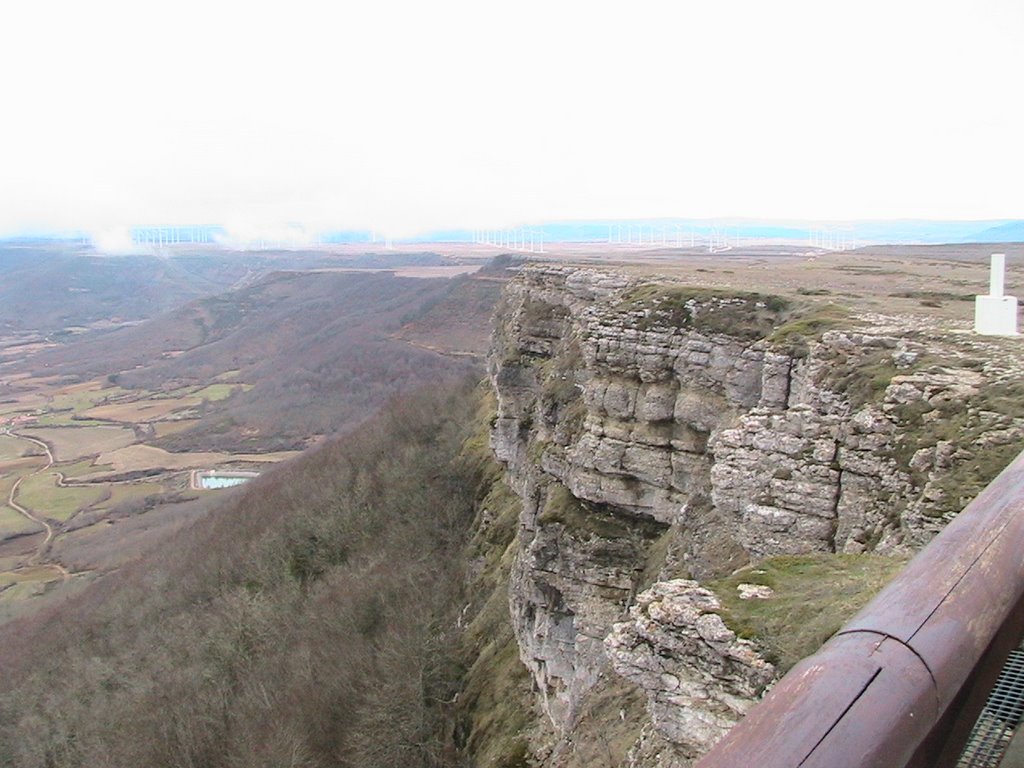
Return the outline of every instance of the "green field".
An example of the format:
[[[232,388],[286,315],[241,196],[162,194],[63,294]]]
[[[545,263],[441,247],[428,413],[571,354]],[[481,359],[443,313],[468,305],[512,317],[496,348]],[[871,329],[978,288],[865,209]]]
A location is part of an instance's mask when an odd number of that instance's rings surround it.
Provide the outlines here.
[[[86,426],[50,427],[26,429],[23,434],[42,440],[50,445],[57,461],[71,461],[124,447],[135,442],[136,438],[133,430],[125,427],[108,425],[104,426]]]
[[[98,420],[77,418],[73,411],[60,411],[62,412],[48,413],[38,417],[34,423],[35,426],[41,426],[45,427],[49,426],[64,427],[73,426],[78,427],[101,426],[110,424],[107,422]]]
[[[9,496],[10,489],[17,480],[19,473],[16,471],[12,471],[0,475],[0,505],[6,504]]]
[[[5,435],[0,435],[0,461],[4,461],[13,460],[19,458],[25,454],[31,446],[25,441]]]
[[[66,392],[55,395],[49,405],[47,410],[51,412],[69,411],[76,413],[89,409],[104,400],[118,398],[128,394],[127,390],[115,386],[104,389],[92,389],[70,392]]]
[[[19,513],[5,505],[0,505],[0,538],[34,531],[41,530],[40,526],[36,525]]]
[[[215,383],[202,387],[185,387],[156,395],[147,399],[172,399],[195,398],[200,400],[204,399],[213,402],[221,401],[228,398],[237,390],[245,391],[252,388],[252,385],[232,383]]]
[[[71,487],[63,488],[56,486],[56,476],[49,472],[26,477],[19,487],[16,501],[41,516],[64,522],[79,511],[96,503],[106,494],[108,488],[83,488]]]
[[[214,402],[226,399],[241,385],[220,383],[218,384],[212,384],[194,393],[195,396],[209,401]]]
[[[59,462],[53,466],[53,470],[61,472],[68,479],[74,479],[101,472],[107,472],[111,470],[111,466],[106,464],[94,464],[93,460],[89,459],[79,460],[81,461],[63,463]]]

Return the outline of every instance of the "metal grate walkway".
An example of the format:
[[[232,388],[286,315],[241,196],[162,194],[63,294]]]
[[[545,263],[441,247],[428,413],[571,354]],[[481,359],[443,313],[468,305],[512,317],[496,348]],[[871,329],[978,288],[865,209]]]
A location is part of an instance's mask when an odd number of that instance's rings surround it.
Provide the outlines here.
[[[957,764],[957,768],[997,768],[1002,761],[1005,752],[1024,714],[1024,650],[1018,649],[1011,652],[995,685],[974,727]]]

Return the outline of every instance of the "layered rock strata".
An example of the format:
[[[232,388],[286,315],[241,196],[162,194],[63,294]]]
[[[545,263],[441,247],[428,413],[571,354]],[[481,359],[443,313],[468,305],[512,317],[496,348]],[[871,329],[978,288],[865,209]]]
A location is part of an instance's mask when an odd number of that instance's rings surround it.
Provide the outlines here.
[[[727,627],[719,614],[721,606],[714,594],[693,581],[672,580],[658,583],[638,595],[626,621],[615,624],[605,641],[606,650],[616,672],[635,683],[647,692],[653,725],[675,745],[678,756],[692,759],[704,754],[739,720],[775,679],[775,668],[762,659],[749,641],[740,639]]]
[[[614,659],[615,667],[647,690],[655,728],[684,755],[699,752],[758,695],[772,673],[749,648],[727,638],[711,608],[695,617],[688,613],[703,605],[698,586],[651,583],[673,575],[703,580],[730,572],[753,559],[811,552],[903,552],[925,543],[966,502],[950,484],[968,468],[1023,448],[1024,421],[990,396],[1013,380],[1007,367],[978,365],[975,351],[940,334],[885,327],[884,318],[839,320],[832,329],[801,334],[799,311],[773,297],[654,285],[600,270],[530,266],[508,285],[498,316],[488,370],[499,403],[490,441],[521,501],[520,548],[513,569],[509,603],[522,659],[533,675],[543,709],[559,732],[569,733],[584,697]],[[692,658],[695,680],[717,675],[714,664],[739,667],[712,709],[702,714],[694,697],[655,682],[659,646],[682,658]],[[651,610],[674,612],[659,630]],[[633,629],[613,628],[629,611]],[[664,671],[681,682],[689,672]]]

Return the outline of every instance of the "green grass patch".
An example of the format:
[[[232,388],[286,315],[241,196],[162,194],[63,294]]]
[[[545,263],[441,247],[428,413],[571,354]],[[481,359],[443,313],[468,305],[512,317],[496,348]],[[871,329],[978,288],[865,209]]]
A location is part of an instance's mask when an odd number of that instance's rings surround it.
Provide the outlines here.
[[[944,493],[944,507],[951,512],[962,510],[1011,462],[1024,450],[1024,440],[1013,443],[991,447],[967,460],[959,462],[941,474],[936,484]]]
[[[627,538],[633,533],[634,526],[616,515],[602,510],[575,497],[568,488],[559,483],[553,482],[549,486],[543,509],[537,520],[542,525],[561,524],[571,532],[593,535],[608,539]]]
[[[690,329],[704,333],[723,334],[746,340],[755,340],[768,336],[791,308],[791,301],[775,295],[736,291],[728,291],[662,284],[644,284],[627,291],[619,307],[625,311],[644,311],[644,317],[639,324],[641,328],[670,327]]]
[[[489,492],[478,506],[480,512],[474,526],[474,535],[469,544],[467,552],[471,559],[481,560],[483,568],[479,577],[486,587],[494,587],[504,558],[517,533],[519,516],[522,504],[519,498],[506,484],[503,480],[498,479],[493,484]]]
[[[212,402],[224,400],[231,396],[236,390],[240,388],[240,385],[221,383],[216,384],[212,384],[195,392],[195,396]]]
[[[533,299],[528,297],[522,305],[520,321],[532,331],[542,333],[555,329],[568,315],[568,310],[563,306]]]
[[[456,708],[457,731],[463,734],[460,747],[474,765],[508,768],[525,768],[529,763],[529,734],[534,722],[532,711],[533,700],[530,675],[520,660],[509,613],[508,584],[517,541],[521,500],[502,480],[503,470],[494,460],[488,446],[490,427],[496,412],[496,400],[490,387],[484,383],[476,390],[479,403],[470,432],[461,449],[461,460],[476,468],[481,478],[472,537],[465,551],[473,578],[467,592],[483,602],[460,639],[457,657],[463,669],[462,688]]]
[[[53,466],[53,470],[61,472],[67,478],[73,479],[95,473],[103,468],[110,468],[110,465],[95,466],[90,458],[71,463],[58,463]]]
[[[56,486],[56,476],[48,472],[26,477],[19,486],[16,501],[39,515],[59,521],[65,521],[81,510],[93,505],[107,493],[107,488],[88,488],[70,487],[64,488]]]
[[[61,412],[47,413],[37,418],[34,426],[78,427],[97,426],[108,426],[109,422],[92,419],[78,419],[73,411],[59,411]]]
[[[16,511],[4,505],[0,505],[0,538],[41,530],[41,527],[35,524]]]
[[[678,534],[670,526],[656,539],[652,543],[648,549],[637,589],[638,592],[648,588],[658,581],[665,565],[673,538]]]
[[[498,768],[527,768],[529,750],[528,733],[533,721],[531,710],[532,699],[530,675],[520,659],[509,616],[507,590],[496,589],[464,634],[463,658],[473,659],[465,675],[458,707],[460,719],[467,734],[465,749],[473,758],[473,764]]]
[[[917,451],[934,446],[941,442],[951,442],[961,447],[968,454],[936,476],[936,485],[943,493],[941,501],[932,508],[932,513],[939,517],[958,512],[975,498],[1024,448],[1024,441],[1017,440],[995,445],[985,443],[984,438],[992,427],[991,422],[972,417],[969,412],[976,409],[998,414],[1004,423],[1024,412],[1024,383],[1006,382],[984,387],[966,402],[946,402],[935,408],[922,401],[909,403],[896,409],[902,433],[892,452],[894,460],[909,474],[916,485],[923,486],[927,474],[910,469],[910,463]]]
[[[119,398],[124,396],[130,392],[118,386],[113,386],[102,389],[79,391],[68,393],[59,394],[53,397],[48,407],[50,412],[69,411],[75,413],[87,410],[102,402]]]
[[[768,341],[777,346],[788,347],[792,353],[807,354],[807,345],[811,341],[820,339],[824,332],[838,327],[850,325],[849,310],[839,305],[831,304],[819,305],[805,311],[774,330],[768,337]]]
[[[724,609],[722,615],[727,625],[740,636],[753,640],[763,649],[767,658],[783,673],[804,657],[811,655],[904,567],[906,560],[873,555],[811,554],[771,558],[746,567],[726,578],[705,584],[719,597]],[[766,585],[776,592],[773,598],[741,600],[736,587],[742,583]]]
[[[870,402],[880,401],[892,379],[899,371],[893,363],[890,350],[882,350],[863,359],[854,360],[853,365],[847,366],[838,365],[829,371],[827,378],[832,389],[845,394],[850,403],[856,410]]]
[[[993,412],[1008,416],[1017,417],[1024,415],[1024,382],[1018,381],[998,383],[985,387],[973,401],[971,405],[976,405],[979,409]]]

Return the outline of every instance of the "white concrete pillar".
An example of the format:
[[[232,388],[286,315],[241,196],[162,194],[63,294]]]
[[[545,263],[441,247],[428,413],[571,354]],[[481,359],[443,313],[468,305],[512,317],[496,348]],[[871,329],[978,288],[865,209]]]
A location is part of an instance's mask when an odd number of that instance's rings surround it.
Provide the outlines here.
[[[1004,290],[1005,258],[1005,254],[999,253],[991,254],[990,281],[990,288],[989,295],[995,297],[1002,297]]]
[[[976,295],[975,316],[975,332],[984,335],[1017,335],[1018,302],[1015,296],[1004,295],[1005,254],[991,254],[990,290],[989,295]]]

